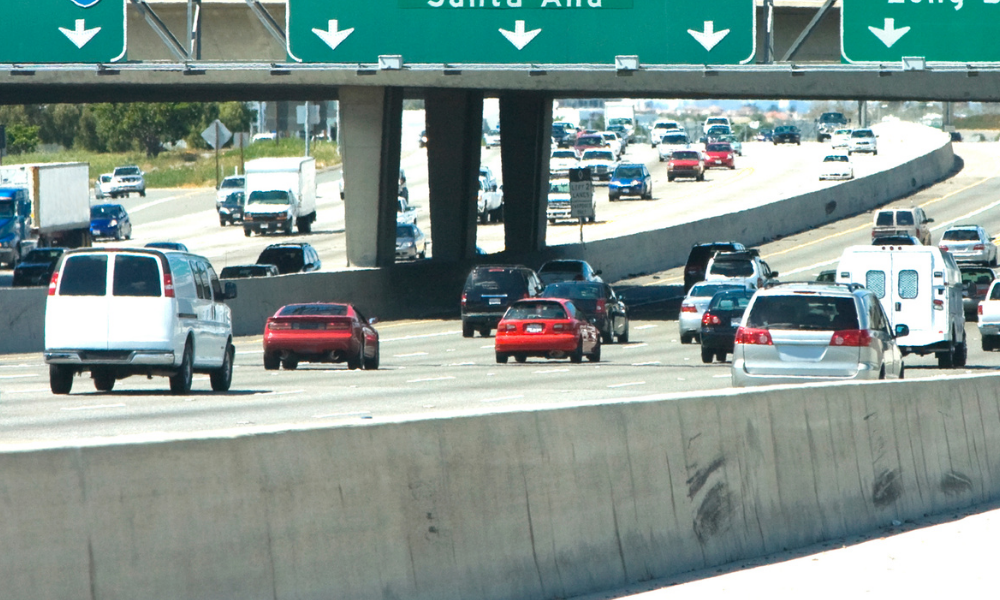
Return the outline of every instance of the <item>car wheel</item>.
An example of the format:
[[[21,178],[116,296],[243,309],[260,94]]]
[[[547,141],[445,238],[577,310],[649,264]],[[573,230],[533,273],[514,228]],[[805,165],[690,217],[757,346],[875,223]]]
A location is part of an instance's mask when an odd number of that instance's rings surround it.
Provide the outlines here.
[[[879,377],[877,379],[882,380],[886,379],[886,373],[885,366],[883,365],[880,370]]]
[[[349,369],[354,370],[363,369],[365,365],[365,345],[363,340],[357,355],[347,360]]]
[[[250,228],[246,228],[245,226],[244,231],[245,237],[251,237],[252,232]]]
[[[905,364],[900,363],[900,365],[898,377],[899,380],[903,380],[905,375]]]
[[[601,332],[600,336],[601,338],[601,342],[609,344],[613,343],[613,330],[611,325],[609,325],[609,330],[606,332]]]
[[[227,344],[222,365],[219,369],[210,373],[210,381],[212,390],[218,392],[225,392],[230,389],[232,381],[233,365],[235,353],[235,349],[231,344]]]
[[[571,353],[570,359],[572,363],[582,363],[583,359],[583,344],[582,339],[578,342],[577,348]]]
[[[958,368],[965,367],[967,363],[968,348],[966,343],[964,341],[956,347],[953,361],[954,367]]]
[[[372,358],[366,359],[364,366],[364,370],[378,370],[380,365],[380,349],[376,342],[375,351]]]
[[[690,334],[685,333],[680,335],[680,343],[683,344],[688,344],[692,343],[692,335]]]
[[[483,327],[479,329],[479,330],[481,337],[488,337],[490,336],[491,328],[489,327]]]
[[[519,353],[514,355],[515,361],[522,364],[526,362],[527,358],[527,355]]]
[[[296,370],[299,362],[297,358],[292,357],[288,357],[281,361],[281,364],[284,370]]]
[[[119,228],[115,230],[114,239],[117,241],[121,241],[123,238],[122,232],[120,228]]]
[[[101,392],[111,392],[114,387],[115,381],[114,373],[108,369],[93,370],[92,376],[94,383],[95,389]]]
[[[629,339],[629,331],[627,323],[623,333],[617,336],[617,343],[622,344],[628,343]]]
[[[613,195],[609,195],[609,201],[612,202],[616,201],[618,200],[618,196]]]
[[[64,365],[49,365],[50,390],[53,394],[62,395],[70,394],[72,388],[73,380],[75,373],[73,369]]]
[[[601,352],[602,342],[599,340],[594,349],[590,355],[588,355],[588,361],[596,363],[601,361]]]
[[[227,224],[226,220],[220,218],[220,226],[225,227]]]
[[[703,363],[708,364],[712,363],[714,358],[714,352],[707,348],[703,347],[701,349],[701,359]]]
[[[146,193],[145,189],[144,189],[139,192],[140,197],[146,197]]]
[[[705,180],[705,178],[704,173],[702,173],[697,176],[697,181],[701,182]]]
[[[953,368],[954,364],[955,348],[951,345],[947,351],[935,353],[938,361],[938,367],[944,369],[949,368]]]
[[[274,353],[265,353],[263,359],[264,366],[265,370],[277,370],[280,365],[280,358],[278,354]]]
[[[479,214],[479,220],[480,224],[484,224],[488,223],[489,214],[488,212],[484,212],[484,213]]]
[[[508,362],[509,356],[508,354],[500,352],[495,353],[496,362],[499,364],[505,364]]]
[[[170,388],[171,393],[175,395],[186,394],[190,392],[193,378],[193,353],[190,341],[185,347],[181,365],[177,373],[169,378]]]
[[[994,336],[987,335],[983,335],[981,340],[982,346],[982,350],[988,352],[993,351],[995,345]]]
[[[716,353],[716,358],[718,362],[722,363],[726,362],[726,358],[727,354],[726,352],[721,351]]]
[[[463,323],[462,328],[463,337],[470,338],[474,337],[475,329],[473,325],[467,323]]]
[[[672,175],[668,175],[668,182],[673,182],[675,179],[676,178]]]

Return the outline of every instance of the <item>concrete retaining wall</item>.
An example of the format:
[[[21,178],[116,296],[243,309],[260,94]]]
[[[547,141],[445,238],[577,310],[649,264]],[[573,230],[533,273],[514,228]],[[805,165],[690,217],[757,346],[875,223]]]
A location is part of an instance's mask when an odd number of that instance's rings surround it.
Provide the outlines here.
[[[888,170],[811,193],[747,210],[624,237],[579,244],[549,247],[540,253],[528,256],[507,254],[491,257],[492,262],[521,263],[536,267],[551,258],[583,258],[602,271],[605,280],[614,281],[634,274],[664,270],[684,263],[692,244],[717,240],[738,240],[749,246],[823,225],[873,208],[916,191],[943,178],[954,169],[954,153],[947,134],[927,132],[940,138],[940,146],[924,155]],[[272,279],[239,281],[239,297],[232,303],[235,335],[256,335],[262,333],[265,320],[282,306],[294,302],[325,300],[355,303],[371,316],[392,319],[458,315],[460,293],[472,263],[437,264],[432,261],[383,269],[293,275]],[[0,289],[0,353],[34,352],[43,350],[45,289]]]
[[[96,599],[310,599],[545,600],[599,591],[862,532],[900,520],[994,500],[1000,491],[1000,380],[997,376],[971,376],[934,381],[793,387],[522,412],[302,431],[262,432],[227,439],[135,440],[104,447],[3,449],[0,458],[0,577],[3,598]]]

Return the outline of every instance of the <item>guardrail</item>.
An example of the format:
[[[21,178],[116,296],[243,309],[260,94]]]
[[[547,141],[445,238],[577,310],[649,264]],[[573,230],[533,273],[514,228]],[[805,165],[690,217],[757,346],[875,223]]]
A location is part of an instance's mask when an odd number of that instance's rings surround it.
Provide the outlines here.
[[[110,598],[135,592],[160,600],[207,598],[318,597],[349,600],[422,599],[543,600],[572,597],[861,533],[899,521],[995,500],[1000,491],[1000,377],[988,375],[914,381],[813,385],[666,396],[496,414],[459,414],[427,420],[283,431],[260,429],[195,438],[124,437],[55,448],[41,443],[0,449],[0,579],[8,598]]]

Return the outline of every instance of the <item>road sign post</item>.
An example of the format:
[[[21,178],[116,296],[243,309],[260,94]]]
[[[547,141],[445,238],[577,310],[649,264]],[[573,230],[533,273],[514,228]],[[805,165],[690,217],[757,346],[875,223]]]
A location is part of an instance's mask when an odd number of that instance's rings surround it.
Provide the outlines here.
[[[586,220],[592,220],[596,218],[594,207],[594,189],[591,169],[587,167],[573,168],[569,170],[569,181],[571,208],[571,217],[579,219],[580,229],[580,240],[583,244],[583,225]]]
[[[404,64],[615,64],[615,56],[638,56],[641,64],[742,64],[753,60],[755,49],[755,8],[753,0],[714,0],[710,2],[691,2],[684,0],[366,0],[362,2],[331,3],[327,0],[288,0],[288,54],[292,60],[306,62],[379,64],[379,56],[400,55]]]
[[[3,5],[0,21],[3,25],[4,40],[0,47],[0,63],[98,63],[115,62],[126,58],[126,0],[7,0]]]
[[[844,61],[850,63],[881,63],[902,61],[904,57],[920,57],[929,62],[956,62],[967,63],[1000,61],[1000,44],[995,43],[1000,33],[1000,4],[994,0],[931,0],[924,2],[913,0],[843,0],[841,25],[842,55]]]

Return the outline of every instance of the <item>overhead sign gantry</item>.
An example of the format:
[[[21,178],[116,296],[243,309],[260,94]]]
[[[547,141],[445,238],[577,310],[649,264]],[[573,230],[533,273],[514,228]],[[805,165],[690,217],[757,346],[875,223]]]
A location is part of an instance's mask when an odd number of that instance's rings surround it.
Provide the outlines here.
[[[0,62],[9,63],[109,63],[124,59],[126,52],[126,0],[4,0],[0,16],[4,29],[3,41],[0,45]]]

